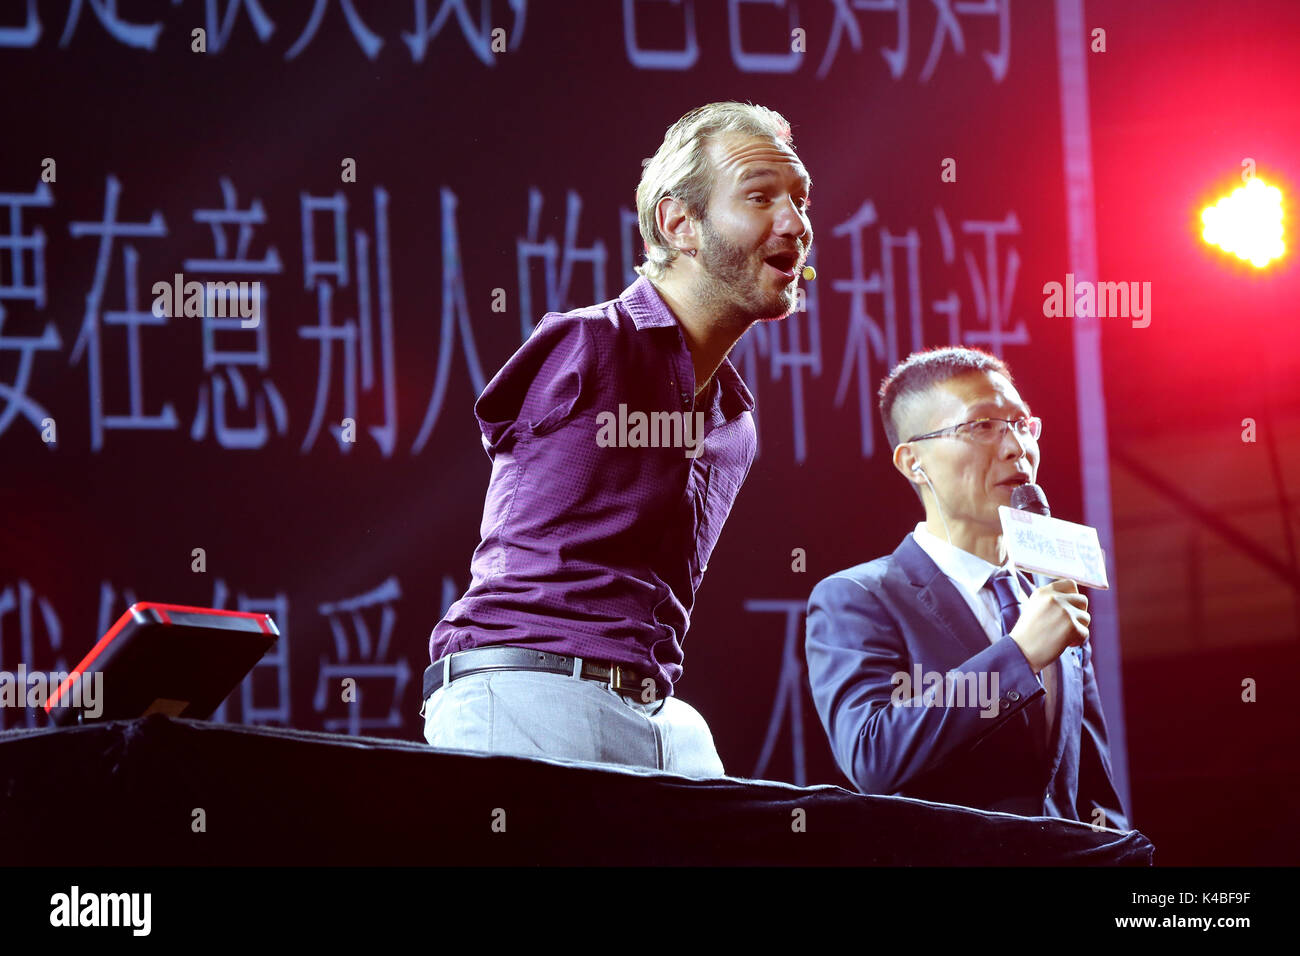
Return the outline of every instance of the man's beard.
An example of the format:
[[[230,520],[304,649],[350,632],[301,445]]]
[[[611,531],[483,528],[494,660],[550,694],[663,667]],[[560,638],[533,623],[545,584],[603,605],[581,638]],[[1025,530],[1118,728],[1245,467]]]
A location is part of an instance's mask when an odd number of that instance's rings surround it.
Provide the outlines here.
[[[703,269],[697,285],[698,299],[722,319],[733,317],[745,327],[756,321],[778,320],[793,312],[797,303],[796,281],[770,288],[764,262],[759,261],[757,279],[755,275],[755,251],[733,244],[711,228],[706,219],[701,223],[702,245],[700,251]]]

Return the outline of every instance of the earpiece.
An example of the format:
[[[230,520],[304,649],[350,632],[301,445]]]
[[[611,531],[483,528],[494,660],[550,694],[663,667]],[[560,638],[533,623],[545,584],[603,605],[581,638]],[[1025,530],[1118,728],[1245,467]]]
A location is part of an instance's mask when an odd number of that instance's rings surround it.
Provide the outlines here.
[[[935,501],[948,542],[951,546],[951,536],[938,495],[931,480],[924,470],[921,462],[914,462],[910,470],[914,473],[918,473],[924,480],[929,487]]]

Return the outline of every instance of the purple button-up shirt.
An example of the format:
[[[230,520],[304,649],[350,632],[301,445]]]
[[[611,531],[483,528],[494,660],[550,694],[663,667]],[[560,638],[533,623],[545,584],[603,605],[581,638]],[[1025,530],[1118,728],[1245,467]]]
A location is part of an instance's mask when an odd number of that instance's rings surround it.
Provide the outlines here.
[[[431,660],[476,646],[507,644],[629,665],[644,677],[654,677],[660,697],[670,694],[682,671],[682,644],[701,577],[757,450],[752,395],[729,360],[724,359],[707,390],[693,403],[695,381],[691,356],[677,320],[648,279],[640,277],[615,300],[566,313],[548,313],[486,388],[474,408],[493,465],[469,589],[434,627],[430,641]],[[654,417],[657,427],[637,430],[637,414],[676,413]],[[670,435],[665,424],[675,417],[685,430]],[[703,423],[702,443],[693,428]]]

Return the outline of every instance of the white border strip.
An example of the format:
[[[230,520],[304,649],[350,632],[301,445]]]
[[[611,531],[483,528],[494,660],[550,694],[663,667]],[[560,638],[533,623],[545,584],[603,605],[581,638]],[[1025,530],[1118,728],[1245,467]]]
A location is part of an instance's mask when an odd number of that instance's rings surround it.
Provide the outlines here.
[[[1093,660],[1108,731],[1112,772],[1115,787],[1128,811],[1130,828],[1134,826],[1129,781],[1118,628],[1106,409],[1101,360],[1101,329],[1097,317],[1079,318],[1073,318],[1073,341],[1084,522],[1095,528],[1106,551],[1107,572],[1113,587],[1106,591],[1092,591],[1089,595]],[[1090,38],[1084,22],[1083,0],[1055,0],[1069,263],[1077,281],[1098,279],[1086,55]]]

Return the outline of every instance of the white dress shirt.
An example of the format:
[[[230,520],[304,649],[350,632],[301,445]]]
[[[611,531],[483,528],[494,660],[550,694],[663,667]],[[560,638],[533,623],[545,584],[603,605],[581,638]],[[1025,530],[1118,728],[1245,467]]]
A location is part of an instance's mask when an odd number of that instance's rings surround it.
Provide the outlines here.
[[[1003,569],[1011,572],[1012,587],[1022,611],[1028,598],[1021,584],[1020,577],[1009,562],[1000,568],[976,555],[956,547],[931,533],[922,521],[913,531],[914,540],[956,587],[957,591],[966,601],[992,644],[1002,638],[1001,616],[996,596],[991,587],[984,587],[993,575]],[[1054,662],[1042,670],[1038,676],[1040,684],[1045,688],[1047,739],[1050,746],[1054,729],[1057,680],[1056,666]]]

